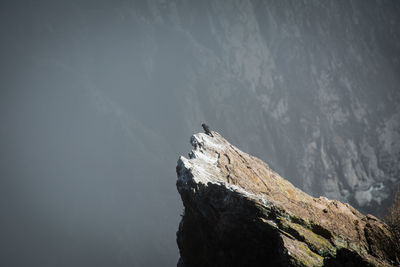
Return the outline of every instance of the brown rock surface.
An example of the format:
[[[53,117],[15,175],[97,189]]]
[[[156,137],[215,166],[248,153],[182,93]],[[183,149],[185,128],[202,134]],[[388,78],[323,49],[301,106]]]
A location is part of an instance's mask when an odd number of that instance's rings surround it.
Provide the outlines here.
[[[396,259],[393,242],[396,242],[391,235],[386,224],[371,215],[365,216],[348,204],[322,197],[314,198],[296,188],[259,159],[239,150],[228,142],[217,133],[213,131],[214,137],[200,133],[192,136],[191,141],[194,148],[189,155],[189,159],[180,156],[177,167],[177,187],[182,199],[185,209],[177,235],[177,240],[181,256],[178,265],[187,267],[192,266],[390,266]]]

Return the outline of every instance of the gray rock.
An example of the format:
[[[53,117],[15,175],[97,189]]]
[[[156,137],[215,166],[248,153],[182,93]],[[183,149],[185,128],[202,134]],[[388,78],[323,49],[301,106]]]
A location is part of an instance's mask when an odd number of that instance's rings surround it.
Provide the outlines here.
[[[348,204],[322,197],[314,198],[298,189],[271,169],[267,164],[233,146],[214,131],[214,138],[202,133],[192,136],[191,141],[194,148],[190,154],[190,159],[180,157],[177,167],[177,186],[185,208],[177,236],[177,240],[181,257],[178,263],[180,267],[203,266],[390,266],[396,259],[395,240],[385,223],[371,215],[365,216]]]

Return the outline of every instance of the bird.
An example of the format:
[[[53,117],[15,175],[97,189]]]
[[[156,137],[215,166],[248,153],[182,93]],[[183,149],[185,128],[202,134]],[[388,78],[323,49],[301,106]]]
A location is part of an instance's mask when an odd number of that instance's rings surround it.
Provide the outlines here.
[[[209,126],[204,123],[203,122],[201,126],[203,127],[203,128],[206,134],[212,137],[214,137],[209,127]]]

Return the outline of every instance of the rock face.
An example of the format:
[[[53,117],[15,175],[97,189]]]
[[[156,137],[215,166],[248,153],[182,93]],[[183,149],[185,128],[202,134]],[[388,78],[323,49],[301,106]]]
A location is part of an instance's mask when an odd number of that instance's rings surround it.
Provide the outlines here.
[[[385,223],[371,215],[365,216],[348,204],[322,197],[314,198],[298,189],[271,169],[267,164],[233,146],[217,133],[213,132],[214,137],[201,133],[191,136],[191,143],[194,148],[189,155],[189,159],[180,156],[177,167],[177,186],[185,208],[177,235],[177,240],[181,257],[177,266],[361,266],[389,266],[396,261],[396,253],[393,249],[394,239]]]

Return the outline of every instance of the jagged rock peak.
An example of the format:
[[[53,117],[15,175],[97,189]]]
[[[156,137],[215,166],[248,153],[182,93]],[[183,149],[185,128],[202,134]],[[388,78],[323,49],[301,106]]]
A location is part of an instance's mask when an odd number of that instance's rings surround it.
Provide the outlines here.
[[[271,169],[267,164],[233,146],[218,133],[213,132],[214,137],[201,133],[191,136],[192,150],[189,154],[189,159],[181,156],[176,169],[178,178],[177,187],[183,201],[184,211],[177,235],[177,241],[181,257],[177,265],[186,267],[197,266],[389,266],[397,260],[393,247],[394,239],[385,223],[371,215],[363,215],[348,204],[322,197],[314,198],[298,189]]]

